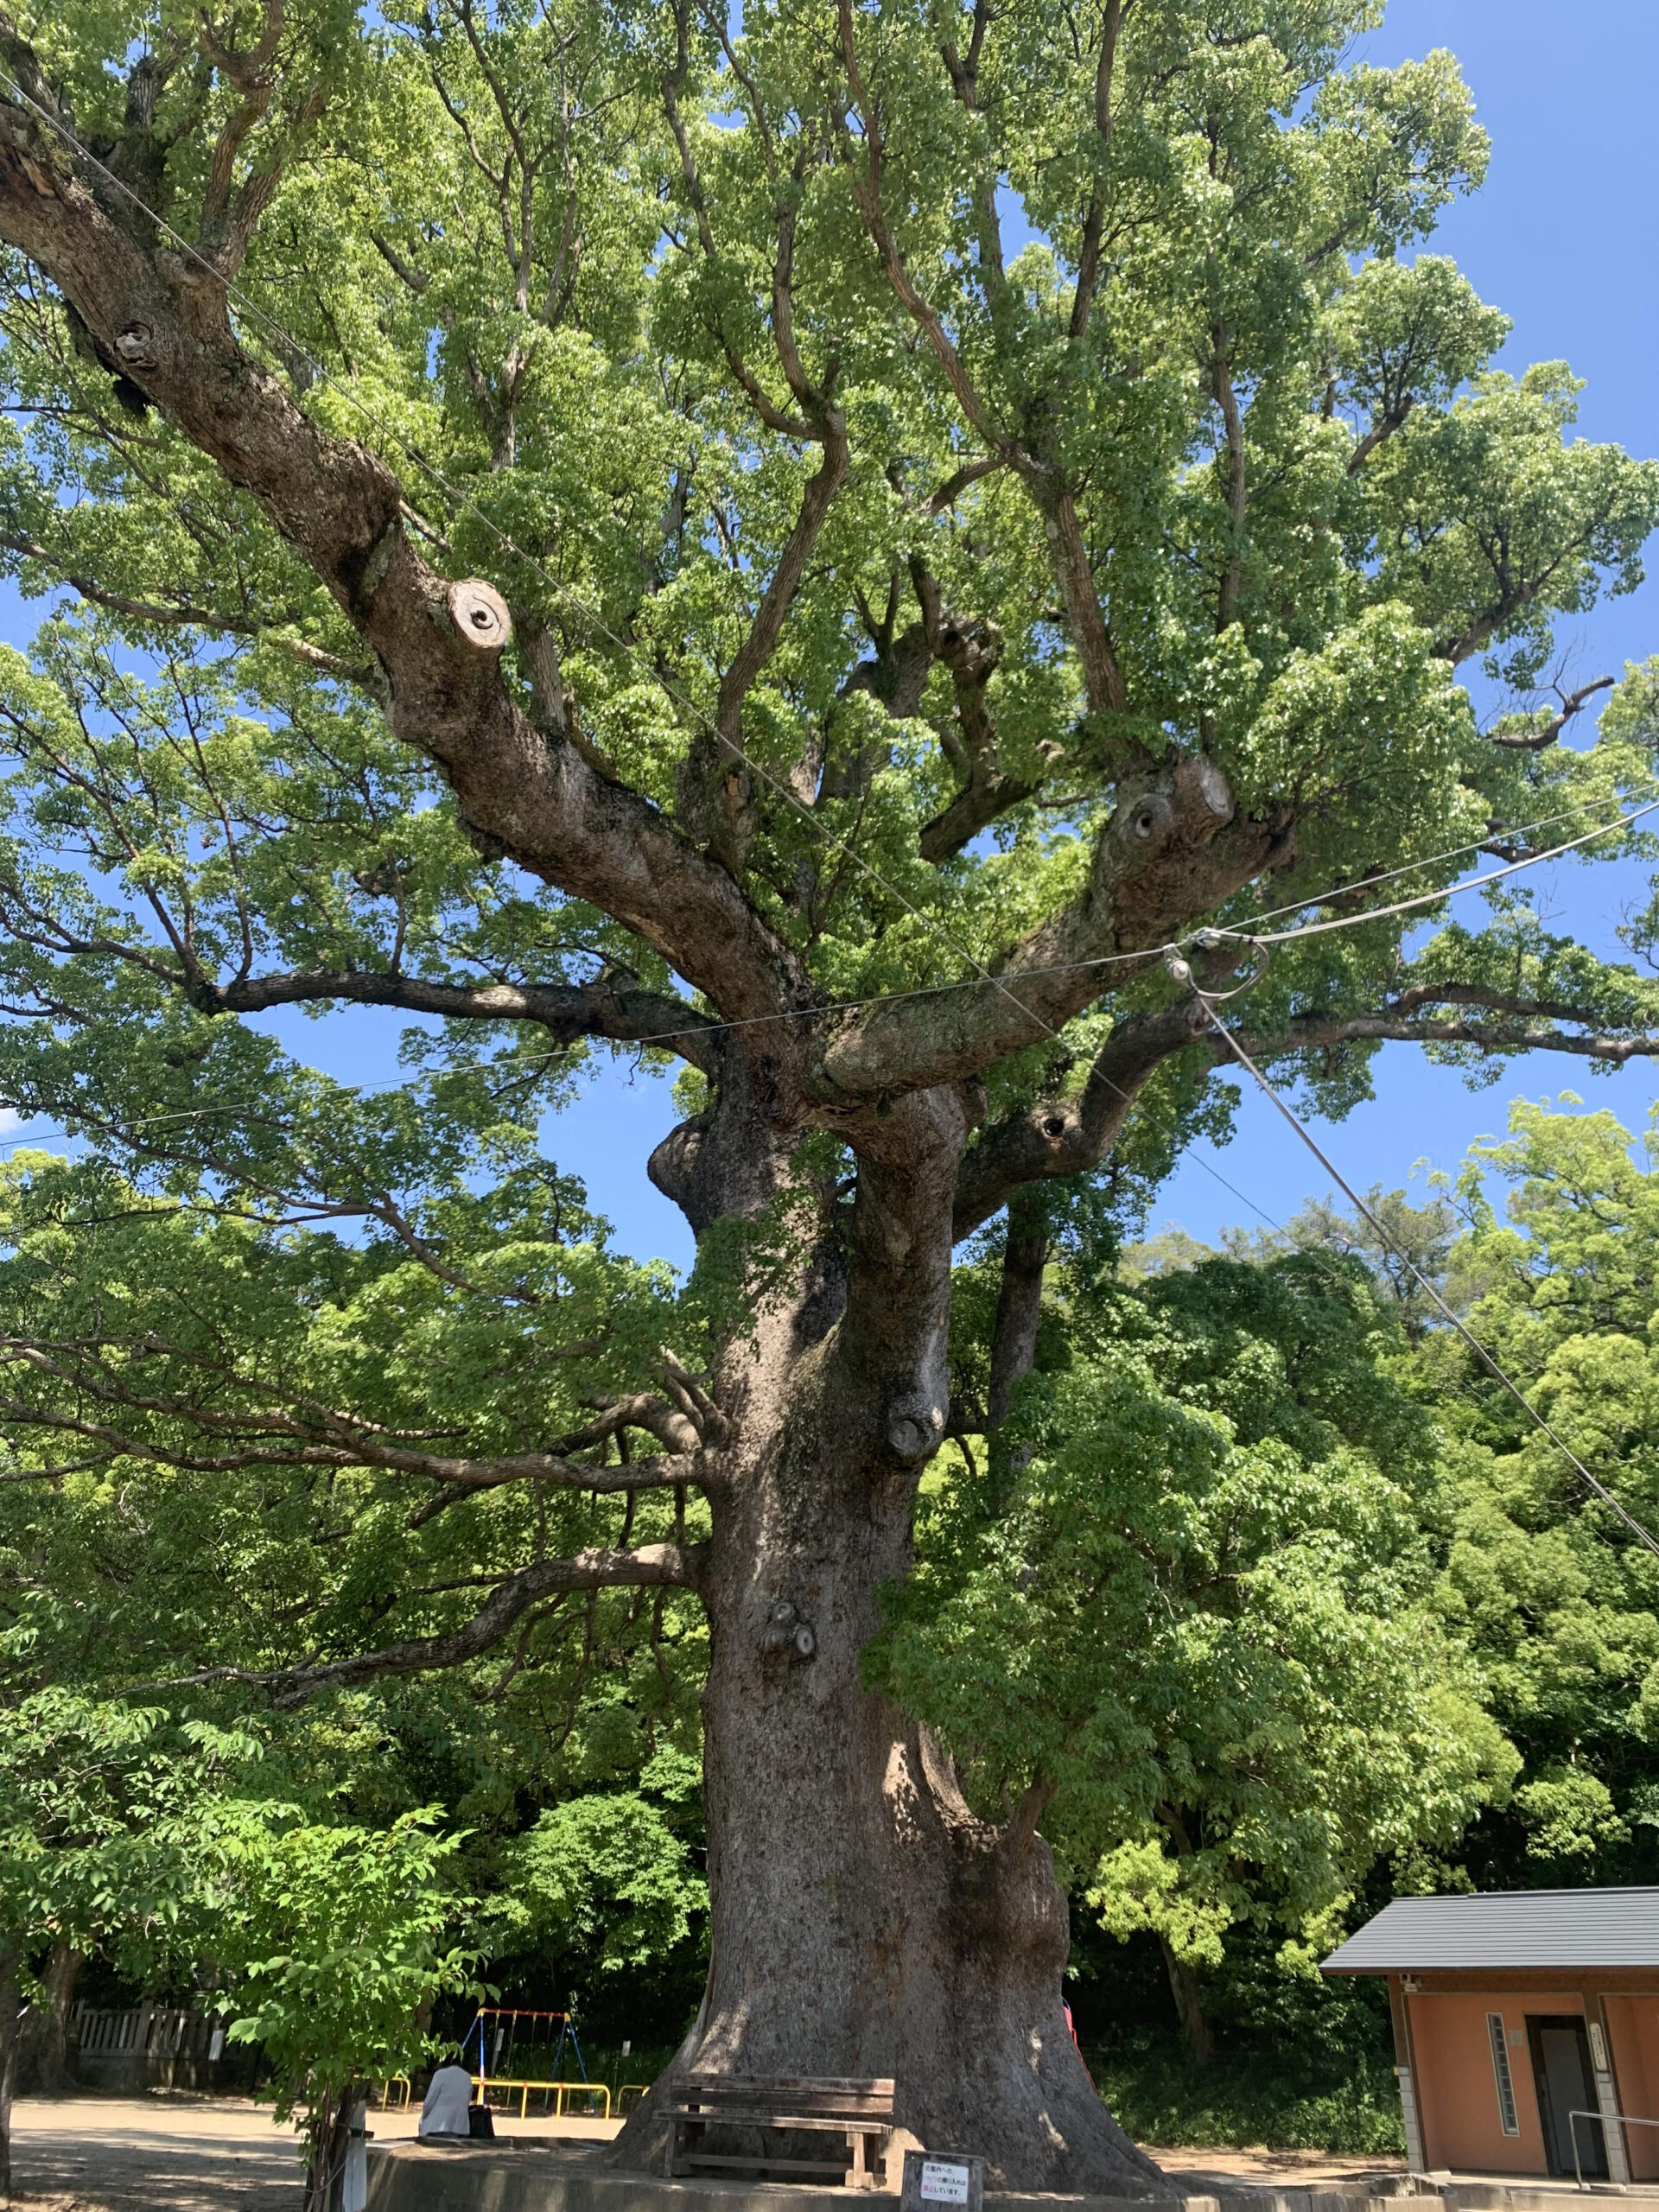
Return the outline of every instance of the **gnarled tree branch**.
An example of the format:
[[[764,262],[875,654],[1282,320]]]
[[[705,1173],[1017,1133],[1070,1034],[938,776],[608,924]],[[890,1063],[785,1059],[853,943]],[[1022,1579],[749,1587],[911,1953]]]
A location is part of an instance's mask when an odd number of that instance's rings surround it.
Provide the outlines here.
[[[209,1669],[178,1680],[171,1688],[231,1681],[265,1689],[278,1709],[294,1708],[323,1688],[345,1688],[386,1675],[407,1675],[454,1667],[482,1655],[501,1642],[529,1608],[551,1595],[614,1587],[697,1587],[702,1570],[702,1547],[661,1543],[626,1550],[594,1548],[567,1559],[539,1560],[504,1579],[471,1621],[445,1634],[412,1639],[346,1658],[289,1669],[263,1672],[232,1668]]]

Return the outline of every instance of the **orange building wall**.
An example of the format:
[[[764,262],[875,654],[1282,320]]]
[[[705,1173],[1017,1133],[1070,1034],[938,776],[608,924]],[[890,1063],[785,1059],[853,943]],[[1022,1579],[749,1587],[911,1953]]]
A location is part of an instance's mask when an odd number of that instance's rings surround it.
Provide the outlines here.
[[[1425,2159],[1429,2167],[1491,2172],[1544,2174],[1548,2165],[1525,2030],[1526,2014],[1581,2012],[1582,2000],[1573,1993],[1427,1993],[1407,1998]],[[1503,2133],[1486,2015],[1501,2012],[1506,2031],[1522,2031],[1522,2042],[1508,2049],[1520,2133],[1510,2137]]]
[[[1659,2120],[1659,1995],[1613,1995],[1603,1997],[1621,2111],[1634,2116]],[[1635,2126],[1624,2130],[1633,2181],[1659,2178],[1659,2128]]]

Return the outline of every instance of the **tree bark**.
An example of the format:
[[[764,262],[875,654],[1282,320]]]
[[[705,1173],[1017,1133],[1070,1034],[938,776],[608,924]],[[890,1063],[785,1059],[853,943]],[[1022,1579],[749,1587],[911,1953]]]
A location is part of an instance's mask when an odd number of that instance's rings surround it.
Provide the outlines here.
[[[1193,2059],[1201,2065],[1208,2064],[1213,2056],[1213,2039],[1210,2024],[1203,2011],[1201,1986],[1192,1965],[1175,1952],[1166,1936],[1160,1935],[1159,1939],[1180,2025]]]
[[[1040,1188],[1028,1185],[1016,1192],[1007,1205],[1007,1229],[997,1310],[993,1332],[987,1414],[990,1427],[996,1430],[1007,1417],[1013,1387],[1033,1368],[1048,1245],[1048,1212]]]
[[[68,2023],[77,1985],[87,1953],[60,1938],[54,1943],[43,1977],[46,2002],[31,2018],[31,2033],[28,2036],[29,2064],[25,2070],[36,2094],[48,2098],[75,2095],[82,2086],[70,2071],[67,2058]]]
[[[343,2202],[346,2167],[352,2114],[358,2094],[358,2084],[346,2083],[337,2096],[325,2095],[310,2117],[310,2150],[303,2212],[339,2212]]]
[[[908,1571],[916,1484],[944,1426],[951,1208],[966,1120],[955,1094],[927,1094],[895,1106],[861,1153],[852,1222],[830,1201],[801,1227],[795,1281],[728,1351],[715,1391],[734,1436],[709,1486],[713,1524],[700,1584],[710,1624],[710,1662],[702,1698],[713,1950],[703,2005],[692,2036],[610,2154],[619,2165],[661,2167],[667,2092],[682,2072],[894,2077],[898,2125],[926,2146],[981,2153],[997,2187],[1144,2193],[1161,2179],[1101,2104],[1065,2027],[1061,1982],[1070,1941],[1066,1904],[1036,1824],[1040,1796],[998,1825],[976,1818],[928,1734],[862,1681],[861,1652],[880,1624],[880,1589]],[[676,1132],[653,1170],[699,1223],[788,1187],[788,1155],[774,1139],[758,1153],[741,1084],[705,1130]]]
[[[12,2186],[11,2142],[11,2119],[21,2005],[20,1980],[21,1955],[0,1940],[0,2203],[10,2204]]]

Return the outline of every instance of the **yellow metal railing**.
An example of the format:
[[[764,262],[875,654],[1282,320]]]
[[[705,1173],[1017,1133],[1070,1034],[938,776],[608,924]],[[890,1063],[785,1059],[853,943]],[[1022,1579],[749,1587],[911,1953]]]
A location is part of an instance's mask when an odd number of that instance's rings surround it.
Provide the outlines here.
[[[407,2109],[412,2099],[412,2086],[409,2076],[397,2076],[383,2079],[378,2086],[379,2109],[393,2109],[392,2091],[401,2090],[396,2108]]]
[[[550,2082],[497,2075],[481,2076],[474,2073],[472,2078],[481,2101],[486,2099],[488,2091],[499,2090],[508,2093],[510,2104],[512,2093],[519,2092],[519,2118],[527,2117],[528,2097],[532,2092],[547,2094],[555,2100],[550,2108],[550,2117],[565,2117],[564,2101],[567,2094],[603,2099],[603,2112],[570,2116],[595,2117],[608,2120],[611,2113],[611,2091],[605,2082]]]
[[[616,2093],[616,2108],[620,2117],[632,2111],[639,2101],[647,2094],[650,2085],[646,2083],[622,2083]]]

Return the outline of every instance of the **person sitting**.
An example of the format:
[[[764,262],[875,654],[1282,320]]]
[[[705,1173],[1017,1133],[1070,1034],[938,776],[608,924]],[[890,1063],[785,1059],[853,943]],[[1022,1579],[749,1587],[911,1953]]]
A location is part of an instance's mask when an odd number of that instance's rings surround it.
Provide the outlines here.
[[[423,2101],[418,2130],[418,2136],[467,2139],[470,2133],[469,2115],[473,2086],[471,2073],[454,2057],[434,2072]]]

